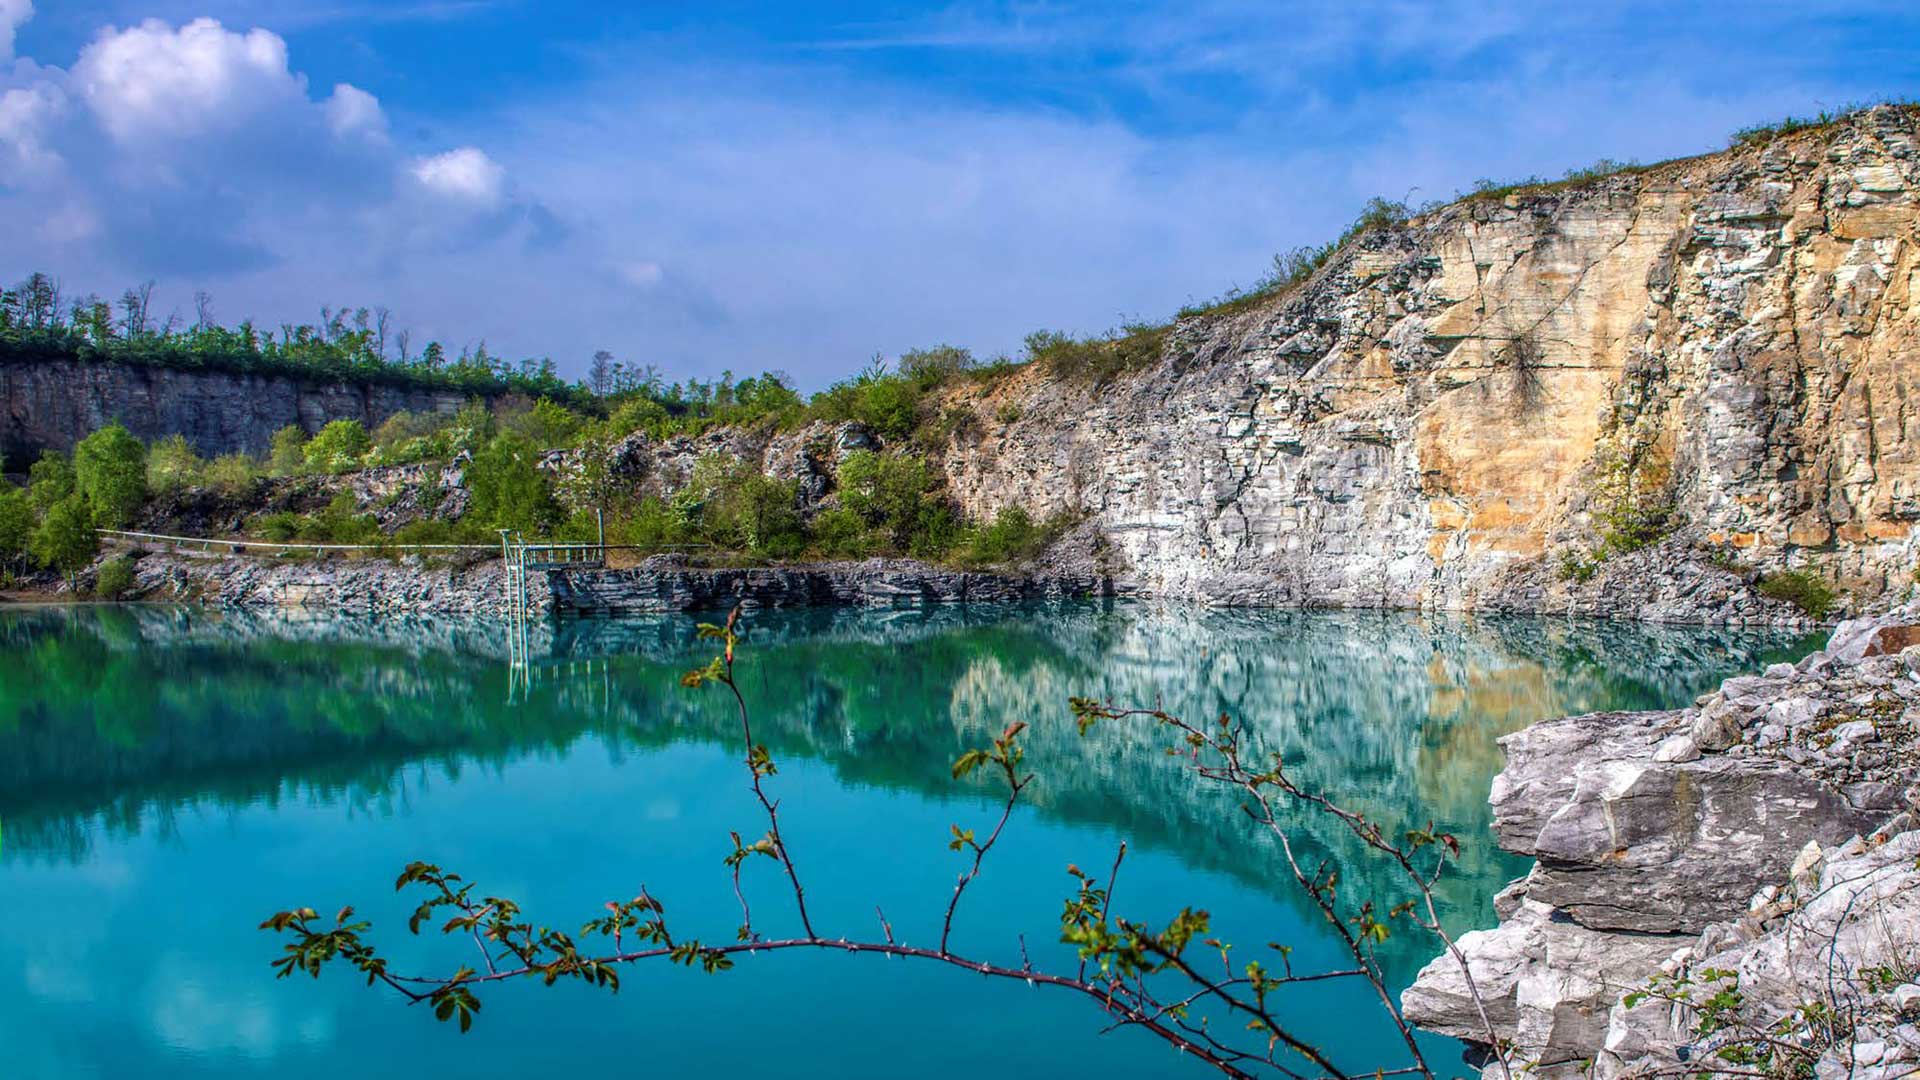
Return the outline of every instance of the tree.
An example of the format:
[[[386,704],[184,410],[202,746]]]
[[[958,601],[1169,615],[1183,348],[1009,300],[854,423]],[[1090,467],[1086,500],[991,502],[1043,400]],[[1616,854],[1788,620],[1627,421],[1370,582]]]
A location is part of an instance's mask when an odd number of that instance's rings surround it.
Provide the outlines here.
[[[46,450],[31,467],[29,473],[29,491],[32,504],[37,511],[43,512],[56,503],[75,493],[75,481],[72,465],[67,457],[54,450]]]
[[[474,455],[466,470],[465,482],[471,494],[468,517],[486,529],[510,528],[536,532],[549,526],[560,516],[548,478],[539,468],[539,451],[524,437],[508,433],[496,436]]]
[[[612,392],[614,384],[615,360],[614,356],[609,350],[601,349],[593,354],[589,371],[588,386],[597,397],[605,397]]]
[[[98,550],[98,538],[93,522],[93,513],[83,496],[71,495],[50,507],[31,540],[32,553],[42,566],[59,572],[72,587],[80,571],[90,565]]]
[[[841,504],[884,533],[894,550],[905,552],[915,547],[915,536],[930,519],[937,502],[931,495],[935,477],[923,458],[904,455],[884,455],[861,449],[848,454],[839,467],[838,476]]]
[[[358,420],[344,419],[329,422],[304,448],[304,462],[310,470],[343,473],[358,467],[372,445],[371,438]]]
[[[86,499],[93,513],[95,524],[104,528],[121,528],[132,520],[147,496],[147,467],[145,446],[123,426],[116,422],[94,432],[76,445],[74,452],[74,474],[78,493]]]
[[[36,522],[36,513],[29,493],[0,481],[0,568],[18,565],[27,554]]]

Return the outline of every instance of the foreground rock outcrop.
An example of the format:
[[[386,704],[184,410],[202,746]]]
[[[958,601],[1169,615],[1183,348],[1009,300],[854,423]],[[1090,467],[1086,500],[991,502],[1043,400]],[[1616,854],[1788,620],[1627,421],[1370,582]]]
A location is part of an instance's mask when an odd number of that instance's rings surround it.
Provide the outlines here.
[[[1920,1036],[1907,1013],[1920,1002],[1920,876],[1920,602],[1888,616],[1842,625],[1824,652],[1730,681],[1688,710],[1639,714],[1594,714],[1543,722],[1500,740],[1509,760],[1491,792],[1500,846],[1538,861],[1496,901],[1499,927],[1465,934],[1458,943],[1498,1037],[1510,1043],[1517,1072],[1611,1076],[1647,1073],[1703,1058],[1726,1065],[1733,1054],[1787,1053],[1765,1040],[1794,1044],[1798,1064],[1891,1078],[1920,1069]],[[1488,1036],[1458,960],[1445,955],[1428,965],[1402,999],[1408,1018],[1425,1028],[1484,1044]],[[1737,990],[1738,1008],[1703,1025],[1701,1007],[1720,990]]]

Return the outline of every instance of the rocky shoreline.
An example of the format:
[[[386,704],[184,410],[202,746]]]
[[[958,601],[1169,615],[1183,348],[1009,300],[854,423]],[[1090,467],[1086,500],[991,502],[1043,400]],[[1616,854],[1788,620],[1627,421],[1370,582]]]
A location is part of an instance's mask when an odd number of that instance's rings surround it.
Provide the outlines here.
[[[528,595],[533,611],[562,615],[620,615],[712,609],[743,603],[750,607],[875,606],[946,603],[1002,603],[1036,599],[1107,598],[1128,594],[1128,587],[1100,575],[1046,572],[1020,573],[951,570],[911,560],[885,559],[739,568],[698,567],[678,558],[659,556],[628,569],[552,571],[543,589],[537,577]],[[136,563],[135,594],[144,599],[188,601],[228,607],[306,607],[352,612],[498,614],[503,608],[506,585],[501,562],[482,558],[425,559],[419,556],[318,560],[150,553]]]
[[[1616,1077],[1735,1066],[1733,1058],[1783,1053],[1821,1077],[1896,1078],[1920,1072],[1920,815],[1920,601],[1888,614],[1841,624],[1825,650],[1758,675],[1735,678],[1684,711],[1596,714],[1545,721],[1500,740],[1508,761],[1490,793],[1500,847],[1537,858],[1536,866],[1495,900],[1499,925],[1458,939],[1479,998],[1516,1075]],[[1458,960],[1445,954],[1428,965],[1402,997],[1406,1018],[1424,1028],[1484,1045],[1488,1034]]]

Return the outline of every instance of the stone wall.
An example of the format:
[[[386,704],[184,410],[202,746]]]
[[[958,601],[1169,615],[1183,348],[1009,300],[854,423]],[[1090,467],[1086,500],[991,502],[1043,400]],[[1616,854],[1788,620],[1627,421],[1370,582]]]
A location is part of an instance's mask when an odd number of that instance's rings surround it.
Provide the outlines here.
[[[144,441],[183,434],[201,455],[266,451],[274,431],[293,423],[313,432],[337,418],[359,420],[370,430],[395,412],[456,412],[466,394],[367,383],[313,382],[280,376],[185,371],[132,365],[37,361],[0,363],[0,458],[17,468],[45,449],[67,450],[89,433],[117,419]]]

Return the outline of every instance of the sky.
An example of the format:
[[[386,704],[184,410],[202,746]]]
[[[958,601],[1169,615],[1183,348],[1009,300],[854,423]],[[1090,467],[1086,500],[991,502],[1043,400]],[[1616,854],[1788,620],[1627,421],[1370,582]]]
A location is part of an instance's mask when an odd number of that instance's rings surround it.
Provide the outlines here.
[[[1740,126],[1873,98],[1920,96],[1920,6],[1909,3],[1438,3],[1221,0],[938,4],[498,0],[0,0],[0,280],[48,270],[72,296],[155,281],[155,311],[191,318],[201,289],[222,321],[315,322],[322,306],[386,306],[412,337],[514,357],[547,356],[578,377],[596,348],[679,377],[781,370],[811,390],[906,349],[950,342],[991,357],[1040,327],[1090,334],[1254,282],[1275,253],[1335,236],[1369,197],[1441,200],[1484,179],[1554,176],[1599,158],[1649,161],[1721,148]]]

